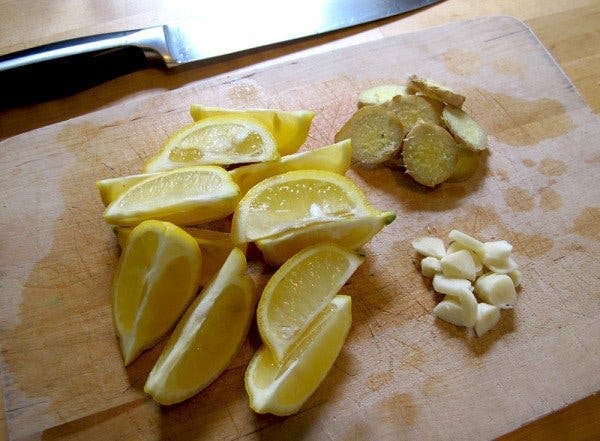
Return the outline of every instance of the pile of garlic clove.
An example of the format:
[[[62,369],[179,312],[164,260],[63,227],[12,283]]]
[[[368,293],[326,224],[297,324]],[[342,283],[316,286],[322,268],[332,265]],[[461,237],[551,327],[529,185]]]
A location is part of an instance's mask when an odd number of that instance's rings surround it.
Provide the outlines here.
[[[521,284],[521,273],[516,262],[512,257],[512,245],[505,240],[486,242],[482,242],[458,230],[453,230],[448,234],[451,242],[447,250],[442,239],[435,237],[421,237],[412,241],[413,248],[424,257],[421,261],[421,271],[424,276],[433,279],[433,288],[437,292],[445,295],[444,299],[432,310],[436,317],[458,326],[473,327],[477,336],[481,336],[498,324],[501,309],[508,309],[514,306],[516,299],[516,288]],[[475,293],[483,302],[478,303]]]

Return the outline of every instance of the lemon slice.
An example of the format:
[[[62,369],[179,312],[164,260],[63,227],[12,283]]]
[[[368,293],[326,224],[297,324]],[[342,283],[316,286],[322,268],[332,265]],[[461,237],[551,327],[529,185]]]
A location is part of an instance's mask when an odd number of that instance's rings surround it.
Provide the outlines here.
[[[326,170],[340,174],[344,174],[350,166],[352,154],[352,148],[350,140],[345,140],[338,143],[323,147],[282,157],[280,160],[242,166],[230,171],[231,177],[239,185],[241,195],[243,195],[252,187],[266,178],[291,171],[307,169]]]
[[[371,206],[362,191],[348,178],[339,174],[322,170],[301,170],[293,171],[268,178],[251,188],[242,199],[235,211],[232,224],[232,238],[235,244],[255,241],[307,226],[321,223],[353,218],[366,215],[376,215],[380,213]]]
[[[192,105],[190,111],[192,118],[197,121],[210,117],[223,115],[232,116],[244,116],[256,119],[266,126],[273,135],[277,142],[279,151],[281,155],[288,155],[296,152],[302,144],[306,141],[315,112],[306,110],[294,111],[288,111],[268,109],[256,109],[238,110]]]
[[[245,385],[250,401],[250,407],[258,413],[270,413],[283,416],[297,412],[323,380],[331,368],[340,351],[347,336],[351,323],[351,297],[338,294],[325,308],[306,331],[300,341],[288,353],[282,363],[278,363],[268,348],[264,346],[259,349],[250,362],[245,375]]]
[[[235,247],[231,239],[230,233],[221,232],[190,227],[186,227],[182,229],[196,240],[200,248],[203,258],[203,262],[201,270],[200,285],[203,286],[220,270],[230,253]],[[122,249],[126,248],[126,243],[132,230],[132,227],[115,227],[115,233],[117,234],[118,242]],[[239,248],[244,254],[246,251],[246,246],[240,246]]]
[[[175,323],[198,289],[201,264],[201,253],[196,241],[181,229],[170,223],[152,220],[143,223],[134,228],[120,258],[113,284],[113,317],[125,364],[129,364],[144,350],[154,345]]]
[[[256,244],[269,264],[279,266],[298,252],[307,247],[315,244],[328,242],[337,244],[345,248],[354,250],[359,248],[366,243],[385,226],[391,223],[397,215],[393,212],[385,212],[372,216],[365,216],[313,225],[298,229],[265,239],[257,240]]]
[[[246,268],[246,259],[240,250],[234,249],[217,275],[189,307],[180,321],[148,377],[144,389],[150,395],[160,404],[174,404],[189,398],[207,386],[223,372],[238,351],[245,339],[253,316],[255,303],[254,286],[251,278],[245,274]]]
[[[144,167],[144,172],[148,173],[168,170],[180,167],[211,164],[222,165],[255,162],[278,159],[279,155],[276,142],[266,126],[255,119],[242,116],[223,115],[206,118],[185,127],[174,134],[164,143],[159,153],[148,161]]]
[[[320,244],[308,248],[295,255],[275,272],[263,290],[256,313],[258,329],[265,345],[270,348],[276,360],[281,361],[287,351],[298,339],[316,316],[321,312],[347,281],[364,259],[361,255],[332,244]]]
[[[214,166],[198,166],[178,169],[163,173],[144,180],[132,186],[113,201],[106,209],[104,213],[104,220],[111,224],[127,226],[136,224],[147,219],[156,219],[168,221],[182,225],[191,225],[222,218],[232,213],[239,199],[239,188],[231,179],[229,174],[222,168]]]

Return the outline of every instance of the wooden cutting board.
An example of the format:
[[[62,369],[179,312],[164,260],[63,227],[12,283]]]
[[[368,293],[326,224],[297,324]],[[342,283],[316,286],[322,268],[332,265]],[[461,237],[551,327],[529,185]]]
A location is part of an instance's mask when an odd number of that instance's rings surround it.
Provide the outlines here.
[[[277,65],[240,70],[164,94],[95,113],[8,139],[0,144],[0,213],[1,365],[6,417],[10,438],[79,439],[292,439],[482,439],[499,435],[600,390],[600,294],[599,285],[600,195],[598,188],[600,123],[526,25],[509,17],[492,17],[384,39]],[[244,367],[260,343],[255,329],[229,369],[201,394],[179,405],[161,409],[143,394],[142,387],[161,346],[143,355],[130,368],[123,368],[111,320],[110,287],[119,249],[109,227],[102,222],[102,206],[94,184],[97,179],[135,173],[170,133],[189,122],[188,108],[191,103],[236,107],[310,108],[317,112],[306,148],[327,144],[355,108],[358,91],[375,84],[403,81],[412,72],[439,79],[464,92],[466,109],[490,133],[491,155],[471,180],[426,191],[399,173],[385,168],[369,170],[354,168],[349,172],[377,208],[397,210],[398,218],[365,247],[368,257],[342,292],[353,297],[353,327],[340,356],[324,382],[296,416],[282,418],[252,413],[243,386]],[[486,240],[505,239],[512,243],[525,278],[515,310],[503,312],[499,326],[480,339],[435,319],[430,312],[439,299],[420,275],[410,240],[421,234],[445,235],[454,227]],[[260,284],[268,275],[257,261],[251,268]]]

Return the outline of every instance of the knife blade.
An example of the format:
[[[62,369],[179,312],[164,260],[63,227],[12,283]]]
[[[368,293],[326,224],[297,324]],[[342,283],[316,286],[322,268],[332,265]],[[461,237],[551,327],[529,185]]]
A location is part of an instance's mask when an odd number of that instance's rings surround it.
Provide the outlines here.
[[[389,17],[427,6],[442,0],[309,0],[285,3],[273,0],[264,2],[217,2],[209,7],[202,5],[206,9],[206,14],[192,22],[90,36],[53,43],[0,56],[0,109],[72,94],[102,82],[133,71],[154,66],[172,68],[267,46],[323,34]]]

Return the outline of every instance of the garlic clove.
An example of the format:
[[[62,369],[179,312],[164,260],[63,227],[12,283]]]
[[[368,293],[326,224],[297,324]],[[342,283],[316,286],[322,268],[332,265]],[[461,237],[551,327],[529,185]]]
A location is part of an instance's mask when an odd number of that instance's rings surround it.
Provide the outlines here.
[[[499,320],[500,316],[500,309],[496,306],[485,303],[479,303],[477,306],[477,318],[474,327],[476,334],[480,337],[494,327],[495,327]]]
[[[471,253],[467,250],[463,249],[443,257],[440,262],[443,275],[447,277],[463,279],[467,279],[473,281],[475,280],[477,273],[477,268]]]
[[[434,257],[429,256],[421,259],[421,271],[424,277],[433,278],[434,276],[442,271],[440,260]]]
[[[475,291],[480,298],[489,304],[497,306],[503,309],[512,308],[516,300],[516,294],[515,287],[511,278],[505,274],[500,274],[490,273],[479,277],[475,283]]]
[[[420,237],[413,240],[412,243],[413,248],[419,253],[425,256],[434,257],[439,259],[445,256],[446,254],[444,243],[440,238],[434,237]]]

